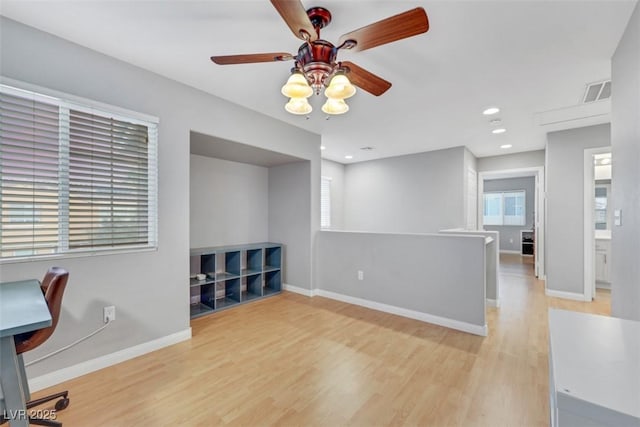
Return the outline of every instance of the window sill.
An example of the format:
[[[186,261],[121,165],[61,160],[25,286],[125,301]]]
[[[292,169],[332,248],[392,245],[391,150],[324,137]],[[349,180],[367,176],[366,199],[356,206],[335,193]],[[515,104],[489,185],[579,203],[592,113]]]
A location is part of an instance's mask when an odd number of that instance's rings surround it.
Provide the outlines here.
[[[107,255],[123,255],[135,253],[139,253],[154,252],[158,250],[157,246],[153,247],[139,247],[137,248],[133,247],[128,249],[112,249],[98,250],[79,252],[71,252],[60,254],[43,255],[29,256],[17,258],[8,258],[0,259],[0,265],[7,264],[15,264],[29,262],[33,262],[53,260],[93,257]]]

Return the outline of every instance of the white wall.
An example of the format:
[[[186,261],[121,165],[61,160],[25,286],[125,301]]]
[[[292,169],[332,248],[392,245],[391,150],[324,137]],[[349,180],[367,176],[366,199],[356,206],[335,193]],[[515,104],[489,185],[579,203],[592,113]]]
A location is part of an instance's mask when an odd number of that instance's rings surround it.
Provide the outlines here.
[[[187,283],[189,272],[189,196],[190,130],[283,153],[310,160],[310,170],[305,181],[309,184],[306,193],[312,211],[299,231],[302,239],[309,241],[319,224],[320,136],[311,133],[107,56],[2,17],[0,23],[0,72],[3,76],[159,117],[159,249],[152,252],[2,264],[1,280],[13,280],[42,277],[47,268],[55,263],[70,269],[70,277],[63,304],[61,320],[53,337],[42,346],[26,355],[27,360],[43,355],[87,334],[102,325],[102,307],[109,304],[117,306],[117,320],[101,333],[71,349],[29,368],[30,378],[189,329],[189,289]],[[310,270],[310,250],[290,253],[301,267]]]
[[[536,151],[522,152],[518,153],[478,158],[477,161],[478,172],[505,170],[518,169],[545,166],[545,150],[538,150]]]
[[[454,148],[351,164],[345,168],[345,190],[344,194],[345,220],[344,229],[354,231],[397,232],[436,232],[442,229],[464,227],[465,197],[464,190],[465,168],[465,147]]]
[[[583,295],[584,291],[584,150],[588,148],[606,147],[610,145],[610,124],[599,125],[549,133],[546,151],[547,156],[546,171],[547,214],[546,225],[546,263],[547,289],[552,291],[569,292],[575,297]]]
[[[526,192],[525,201],[525,225],[519,226],[498,226],[484,225],[484,229],[494,231],[498,231],[500,236],[500,250],[521,252],[520,241],[520,230],[532,230],[534,226],[535,184],[535,177],[522,177],[516,178],[489,180],[484,180],[484,192],[523,190]]]
[[[190,247],[193,248],[263,242],[268,240],[268,168],[191,154],[190,159]]]
[[[345,165],[325,159],[323,159],[321,166],[321,176],[331,178],[331,195],[330,199],[331,207],[331,229],[339,230],[344,229],[344,177]]]
[[[614,226],[612,232],[612,315],[617,317],[640,320],[640,148],[640,5],[637,5],[612,60],[612,113],[613,209],[622,209],[622,226],[618,227]]]

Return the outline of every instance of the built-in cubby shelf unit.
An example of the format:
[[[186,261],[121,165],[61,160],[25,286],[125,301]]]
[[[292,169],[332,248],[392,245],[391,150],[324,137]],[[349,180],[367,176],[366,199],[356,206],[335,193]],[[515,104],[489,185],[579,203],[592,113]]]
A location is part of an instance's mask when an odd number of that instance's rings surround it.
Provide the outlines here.
[[[190,293],[191,301],[190,310],[191,318],[195,318],[243,303],[279,293],[282,289],[282,245],[277,243],[257,243],[245,245],[225,246],[191,249],[190,254]],[[201,281],[195,277],[203,273],[206,277]]]

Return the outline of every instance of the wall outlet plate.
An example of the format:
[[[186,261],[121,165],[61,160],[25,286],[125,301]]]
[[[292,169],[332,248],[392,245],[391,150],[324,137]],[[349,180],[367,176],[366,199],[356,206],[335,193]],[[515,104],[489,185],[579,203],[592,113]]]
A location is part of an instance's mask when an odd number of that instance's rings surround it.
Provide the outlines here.
[[[116,310],[115,306],[105,306],[103,309],[103,319],[104,323],[107,323],[116,319]]]

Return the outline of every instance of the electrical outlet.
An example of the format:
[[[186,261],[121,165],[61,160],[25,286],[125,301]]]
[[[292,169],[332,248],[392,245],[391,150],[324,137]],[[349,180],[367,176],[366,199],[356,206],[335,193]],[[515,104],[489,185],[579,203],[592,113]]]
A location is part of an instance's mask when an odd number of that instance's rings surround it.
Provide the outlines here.
[[[116,319],[116,310],[115,306],[105,306],[103,309],[103,319],[104,323],[107,323]]]
[[[512,245],[513,243],[513,238],[510,238],[509,241]]]
[[[359,281],[362,281],[364,278],[364,272],[362,270],[358,270],[357,273],[357,277]]]

